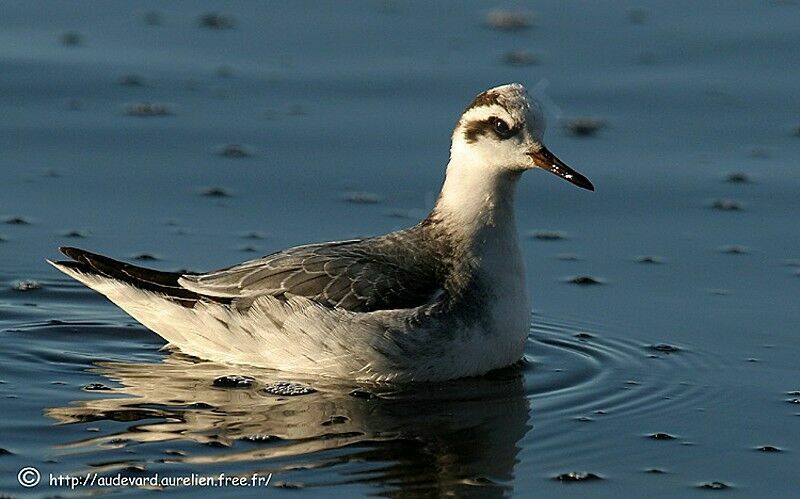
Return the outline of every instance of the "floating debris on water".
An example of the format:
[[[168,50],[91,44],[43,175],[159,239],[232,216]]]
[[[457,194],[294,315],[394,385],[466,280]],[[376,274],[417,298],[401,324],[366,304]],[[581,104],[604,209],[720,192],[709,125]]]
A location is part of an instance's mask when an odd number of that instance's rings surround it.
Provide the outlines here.
[[[636,257],[635,261],[638,263],[647,264],[660,264],[664,262],[663,258],[658,256],[646,255]]]
[[[588,339],[593,339],[595,336],[589,333],[585,332],[579,332],[574,335],[576,338],[585,340]]]
[[[262,233],[257,231],[252,231],[248,232],[244,232],[239,236],[243,239],[258,240],[262,240],[266,238],[265,234]]]
[[[720,490],[729,488],[730,486],[724,483],[716,481],[704,483],[698,486],[698,487],[702,489],[715,490]]]
[[[665,474],[666,472],[665,470],[657,468],[650,468],[645,470],[646,473],[655,474]]]
[[[145,85],[144,79],[140,76],[136,74],[128,74],[121,76],[118,80],[118,84],[122,86],[133,87],[144,87]]]
[[[529,233],[529,238],[544,241],[554,241],[567,240],[568,236],[566,232],[560,231],[553,231],[539,230],[537,231],[533,231]]]
[[[91,383],[81,387],[85,391],[110,391],[113,389],[101,383]]]
[[[347,416],[339,415],[334,415],[329,418],[321,423],[322,426],[329,426],[337,424],[341,424],[345,423],[350,420]]]
[[[226,65],[220,65],[215,71],[216,76],[223,78],[230,78],[234,76],[234,70],[232,66]]]
[[[649,350],[664,353],[676,353],[681,351],[681,348],[676,346],[664,343],[658,343],[660,344],[655,344],[645,347]]]
[[[374,193],[368,192],[348,192],[343,195],[343,199],[347,202],[355,204],[377,204],[382,202],[382,198],[378,195]]]
[[[302,104],[293,104],[289,109],[288,113],[293,116],[303,116],[307,114],[307,112],[305,108]]]
[[[232,17],[214,12],[201,15],[198,19],[198,23],[200,27],[211,29],[217,29],[221,30],[228,29],[232,29],[235,25],[235,21]]]
[[[71,32],[66,32],[61,35],[61,41],[62,45],[69,47],[77,47],[83,45],[84,40],[82,35],[78,32],[70,31]]]
[[[751,183],[752,181],[751,177],[747,173],[743,172],[731,172],[726,174],[724,178],[726,182],[740,184]]]
[[[267,394],[279,396],[297,396],[315,393],[317,390],[309,386],[297,383],[285,382],[277,382],[263,388],[261,391]]]
[[[220,155],[227,158],[234,158],[238,159],[251,157],[252,153],[250,149],[244,145],[238,144],[227,144],[220,149],[219,154]]]
[[[719,252],[725,254],[738,255],[742,255],[749,254],[751,250],[747,247],[742,245],[725,245],[717,249]]]
[[[787,399],[786,402],[792,404],[800,404],[800,398],[789,398],[791,399]]]
[[[151,26],[161,26],[163,22],[161,13],[157,11],[147,11],[142,17],[144,24]]]
[[[577,117],[579,118],[574,118],[568,121],[565,125],[566,130],[572,135],[578,137],[587,137],[595,135],[600,130],[605,127],[605,122],[597,118],[589,117]]]
[[[486,25],[492,29],[504,31],[518,31],[530,28],[532,25],[533,17],[530,13],[523,11],[516,11],[498,9],[488,12],[486,18]]]
[[[723,211],[740,211],[744,208],[743,204],[739,201],[731,199],[718,199],[711,202],[711,208]]]
[[[647,435],[647,438],[655,440],[674,440],[677,438],[676,437],[667,433],[661,432],[658,432]]]
[[[580,416],[575,418],[575,420],[579,422],[591,422],[595,421],[590,417],[586,416]]]
[[[4,219],[3,223],[10,225],[32,225],[32,222],[28,219],[24,217],[18,216],[13,216]]]
[[[163,103],[139,102],[141,103],[134,103],[126,105],[125,110],[126,115],[139,117],[158,117],[169,116],[173,114],[168,105]]]
[[[770,445],[763,445],[765,446],[759,446],[754,449],[760,452],[771,453],[776,453],[783,452],[783,449]]]
[[[247,253],[255,253],[259,251],[257,247],[249,245],[244,245],[246,246],[240,246],[238,249],[239,251]]]
[[[580,261],[581,259],[578,255],[570,253],[562,253],[556,255],[556,259],[563,261]]]
[[[218,377],[213,380],[213,386],[223,388],[248,388],[252,387],[255,381],[254,377],[239,375],[226,375]]]
[[[599,285],[606,283],[602,279],[587,275],[581,275],[565,278],[565,282],[578,285],[585,286]]]
[[[539,56],[535,53],[531,51],[509,51],[503,57],[503,62],[508,65],[515,66],[529,66],[539,64],[540,60]]]
[[[81,231],[75,230],[70,230],[61,233],[61,236],[66,238],[83,239],[87,237],[88,237],[86,233]]]
[[[603,478],[595,473],[587,472],[567,472],[554,476],[553,479],[563,482],[576,482],[589,481],[600,480]]]
[[[14,454],[10,451],[4,448],[0,448],[0,455],[12,455]]]
[[[268,434],[254,434],[242,437],[241,436],[240,440],[247,441],[255,443],[266,443],[281,440],[280,438],[274,435]]]
[[[225,198],[232,197],[232,195],[229,191],[224,188],[220,187],[211,187],[201,192],[201,195],[207,197],[221,198]]]
[[[42,288],[41,284],[34,280],[22,280],[16,281],[13,285],[13,289],[17,291],[24,291],[22,292],[29,291],[38,290]]]
[[[276,488],[287,489],[302,489],[305,487],[304,483],[300,482],[279,481],[275,481],[272,486]]]
[[[638,8],[633,8],[628,11],[628,18],[629,22],[633,24],[640,25],[645,23],[647,19],[647,13],[644,9]]]
[[[147,253],[140,253],[142,254],[137,254],[132,256],[132,259],[140,261],[160,261],[161,259],[160,257]]]
[[[378,398],[377,395],[365,389],[357,388],[348,393],[349,395],[356,398],[365,399],[374,399]]]

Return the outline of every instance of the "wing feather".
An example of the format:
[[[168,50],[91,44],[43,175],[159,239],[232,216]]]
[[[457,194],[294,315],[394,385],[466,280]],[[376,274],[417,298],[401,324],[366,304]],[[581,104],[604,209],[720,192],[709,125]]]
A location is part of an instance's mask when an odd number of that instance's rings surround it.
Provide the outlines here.
[[[377,239],[367,239],[296,247],[231,267],[204,274],[183,275],[179,280],[181,286],[198,294],[232,299],[268,295],[279,297],[290,295],[304,296],[326,306],[362,311],[411,307],[423,304],[438,292],[440,287],[433,269],[408,265],[414,261],[413,249],[403,245],[387,246]]]

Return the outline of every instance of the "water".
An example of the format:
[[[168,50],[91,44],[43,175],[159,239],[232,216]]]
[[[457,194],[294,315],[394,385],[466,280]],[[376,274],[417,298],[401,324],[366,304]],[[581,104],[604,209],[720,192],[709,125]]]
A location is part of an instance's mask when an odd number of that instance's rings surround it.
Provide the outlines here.
[[[198,26],[198,16],[223,8],[200,1],[176,5],[151,2],[4,3],[0,34],[0,221],[0,272],[0,395],[2,399],[0,491],[19,497],[120,492],[133,495],[148,489],[20,488],[16,477],[20,467],[35,466],[43,473],[160,476],[273,474],[270,491],[324,496],[428,494],[613,497],[636,494],[671,497],[713,493],[700,487],[720,482],[726,495],[796,495],[800,414],[797,373],[800,275],[798,108],[794,94],[800,70],[799,5],[789,2],[563,4],[536,2],[532,29],[505,33],[483,25],[491,4],[367,3],[227,3],[221,13],[235,22],[230,30]],[[224,367],[161,350],[163,342],[109,303],[46,265],[59,245],[75,245],[128,260],[148,255],[140,264],[168,270],[216,268],[299,243],[378,234],[414,223],[431,206],[442,178],[451,127],[476,92],[507,81],[522,81],[547,105],[549,149],[592,180],[598,191],[590,194],[542,172],[526,174],[518,193],[518,219],[534,308],[524,363],[484,378],[420,387],[370,387],[291,377],[272,371]],[[277,381],[304,383],[317,392],[293,397],[272,396],[260,390]],[[564,125],[579,117],[596,117],[605,125],[590,136],[573,135]],[[213,386],[224,374],[253,376],[253,387],[236,389]],[[506,64],[507,53],[531,51],[540,64]],[[229,486],[212,490],[215,497],[243,493]],[[186,496],[194,490],[172,486],[163,493]],[[727,181],[730,173],[742,173],[750,182]],[[352,396],[353,389],[367,390],[374,398]],[[597,479],[569,481],[591,473]]]

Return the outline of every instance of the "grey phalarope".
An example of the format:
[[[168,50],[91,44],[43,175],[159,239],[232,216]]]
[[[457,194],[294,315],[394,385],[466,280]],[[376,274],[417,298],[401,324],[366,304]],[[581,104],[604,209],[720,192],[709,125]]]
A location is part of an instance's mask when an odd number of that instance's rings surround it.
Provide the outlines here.
[[[300,246],[209,273],[172,273],[145,269],[75,248],[60,248],[72,261],[49,262],[60,270],[110,299],[127,313],[186,354],[223,363],[244,364],[290,372],[367,381],[438,381],[482,374],[517,362],[522,356],[530,324],[530,309],[514,217],[514,190],[522,172],[537,167],[553,173],[584,189],[594,190],[591,182],[555,157],[542,143],[545,126],[542,110],[519,83],[495,87],[479,94],[463,113],[453,131],[451,153],[443,186],[433,211],[414,227],[371,238]]]

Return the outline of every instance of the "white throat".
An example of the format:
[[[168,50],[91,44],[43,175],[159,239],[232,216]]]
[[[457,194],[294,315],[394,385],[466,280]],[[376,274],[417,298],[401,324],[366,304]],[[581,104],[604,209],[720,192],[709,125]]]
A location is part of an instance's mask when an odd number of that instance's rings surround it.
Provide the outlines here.
[[[495,238],[512,238],[516,245],[516,231],[514,215],[514,199],[519,173],[486,168],[480,159],[454,155],[447,166],[446,177],[435,210],[447,220],[450,227],[457,235],[480,246],[487,237]]]

